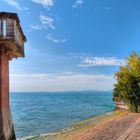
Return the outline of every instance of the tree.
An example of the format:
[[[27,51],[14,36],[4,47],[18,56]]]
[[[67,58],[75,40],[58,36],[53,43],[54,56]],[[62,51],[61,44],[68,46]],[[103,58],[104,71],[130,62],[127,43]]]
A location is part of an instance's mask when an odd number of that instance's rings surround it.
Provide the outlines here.
[[[115,75],[117,82],[114,86],[113,95],[113,99],[114,101],[116,97],[120,100],[125,102],[132,112],[138,112],[138,108],[140,105],[140,56],[133,52],[128,58],[125,66],[120,66],[120,67],[119,71],[115,73]]]

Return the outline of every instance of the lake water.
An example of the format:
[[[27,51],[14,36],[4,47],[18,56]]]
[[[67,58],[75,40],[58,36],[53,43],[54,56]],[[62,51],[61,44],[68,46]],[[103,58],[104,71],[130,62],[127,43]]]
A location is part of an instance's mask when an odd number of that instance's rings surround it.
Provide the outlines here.
[[[52,93],[11,93],[10,96],[11,109],[13,117],[13,119],[15,130],[17,137],[22,137],[36,135],[41,133],[45,133],[52,132],[59,129],[64,128],[76,122],[77,122],[81,121],[90,117],[96,116],[113,110],[114,106],[114,105],[112,101],[112,97],[111,92],[88,92],[84,91],[86,92],[74,92]]]

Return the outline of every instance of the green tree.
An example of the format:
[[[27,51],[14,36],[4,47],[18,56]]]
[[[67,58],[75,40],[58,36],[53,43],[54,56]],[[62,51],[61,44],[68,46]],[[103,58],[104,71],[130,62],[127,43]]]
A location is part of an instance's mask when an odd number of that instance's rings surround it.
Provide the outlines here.
[[[117,82],[114,86],[113,95],[113,99],[114,101],[116,97],[120,100],[124,101],[128,106],[132,112],[138,112],[138,108],[140,105],[140,56],[133,52],[128,58],[125,66],[120,66],[120,67],[119,71],[115,73],[115,75]]]

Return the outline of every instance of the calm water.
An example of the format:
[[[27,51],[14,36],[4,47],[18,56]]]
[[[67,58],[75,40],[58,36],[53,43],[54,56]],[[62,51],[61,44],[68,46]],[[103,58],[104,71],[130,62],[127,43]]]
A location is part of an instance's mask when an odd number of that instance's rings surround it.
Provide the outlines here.
[[[112,97],[111,93],[105,92],[71,92],[67,93],[63,92],[65,93],[13,93],[9,96],[11,96],[11,107],[13,118],[16,133],[17,137],[21,137],[34,135],[42,133],[46,133],[54,131],[58,129],[66,127],[75,122],[77,122],[88,118],[92,116],[96,116],[104,113],[110,111],[112,111],[114,106],[112,101]]]

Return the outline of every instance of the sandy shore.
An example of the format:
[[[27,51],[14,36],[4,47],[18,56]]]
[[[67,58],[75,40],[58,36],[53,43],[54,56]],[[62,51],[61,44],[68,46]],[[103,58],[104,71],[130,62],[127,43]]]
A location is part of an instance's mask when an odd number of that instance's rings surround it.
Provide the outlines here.
[[[107,113],[103,115],[96,117],[90,118],[86,120],[79,123],[73,125],[67,128],[51,133],[29,138],[26,138],[26,140],[128,140],[140,140],[140,114],[130,113],[125,111],[121,111],[117,110],[117,111]]]

